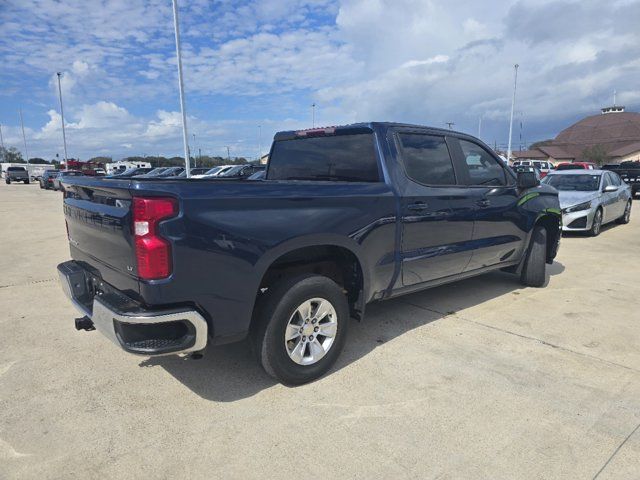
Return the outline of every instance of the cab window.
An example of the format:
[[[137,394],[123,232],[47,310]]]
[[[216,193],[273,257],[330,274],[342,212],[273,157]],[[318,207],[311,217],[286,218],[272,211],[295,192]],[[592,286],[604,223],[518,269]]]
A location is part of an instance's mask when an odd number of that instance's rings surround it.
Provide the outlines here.
[[[463,155],[465,167],[467,168],[470,185],[476,185],[489,186],[493,185],[500,186],[507,184],[507,180],[505,170],[495,157],[488,152],[481,146],[466,140],[459,139],[459,142]]]

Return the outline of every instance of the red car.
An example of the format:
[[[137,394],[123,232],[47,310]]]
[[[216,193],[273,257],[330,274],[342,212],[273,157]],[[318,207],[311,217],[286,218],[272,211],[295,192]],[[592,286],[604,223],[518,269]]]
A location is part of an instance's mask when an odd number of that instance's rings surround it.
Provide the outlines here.
[[[585,169],[592,170],[597,169],[596,163],[586,162],[565,162],[557,165],[555,170],[570,170]]]

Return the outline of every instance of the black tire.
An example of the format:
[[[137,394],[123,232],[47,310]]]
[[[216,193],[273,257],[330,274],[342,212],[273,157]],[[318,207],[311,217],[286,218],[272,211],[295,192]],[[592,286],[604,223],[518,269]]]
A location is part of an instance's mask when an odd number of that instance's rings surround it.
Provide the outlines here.
[[[6,178],[6,181],[5,179],[6,184],[11,184],[11,182],[10,178]]]
[[[30,184],[30,180],[28,179],[23,182],[26,184]]]
[[[603,212],[601,208],[599,208],[594,215],[594,217],[591,228],[588,232],[590,236],[595,237],[599,235],[601,231],[603,216]]]
[[[260,363],[267,373],[281,382],[290,385],[299,385],[315,380],[327,372],[335,362],[340,354],[346,339],[350,317],[347,299],[340,286],[327,277],[309,274],[286,279],[270,288],[260,301],[257,311],[257,322],[252,332],[253,347]],[[289,355],[285,341],[285,332],[290,320],[295,314],[296,310],[305,302],[317,298],[328,300],[334,308],[337,319],[337,330],[333,342],[323,357],[313,364],[303,365],[296,363]],[[310,351],[304,347],[303,352]]]
[[[541,226],[536,226],[532,234],[531,241],[526,256],[521,274],[521,283],[526,286],[535,287],[543,287],[546,281],[546,267],[547,245],[547,232],[545,228]]]
[[[632,202],[633,201],[629,200],[626,205],[625,210],[622,216],[615,221],[619,224],[627,224],[630,222],[630,218]]]

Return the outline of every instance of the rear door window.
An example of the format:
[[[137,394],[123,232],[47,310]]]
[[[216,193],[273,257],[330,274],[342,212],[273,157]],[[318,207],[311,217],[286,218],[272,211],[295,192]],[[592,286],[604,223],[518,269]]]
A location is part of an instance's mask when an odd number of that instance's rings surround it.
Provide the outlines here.
[[[507,181],[505,170],[495,157],[488,152],[481,146],[469,141],[460,139],[459,142],[462,152],[465,165],[467,169],[470,185],[477,185],[488,186],[495,185],[497,186],[506,185]]]
[[[379,182],[380,178],[373,134],[351,134],[301,138],[286,140],[275,141],[270,157],[267,176],[268,180],[295,180],[365,182]]]
[[[456,185],[456,178],[452,160],[444,137],[424,134],[400,133],[399,138],[402,150],[402,158],[407,176],[418,183],[426,185]]]

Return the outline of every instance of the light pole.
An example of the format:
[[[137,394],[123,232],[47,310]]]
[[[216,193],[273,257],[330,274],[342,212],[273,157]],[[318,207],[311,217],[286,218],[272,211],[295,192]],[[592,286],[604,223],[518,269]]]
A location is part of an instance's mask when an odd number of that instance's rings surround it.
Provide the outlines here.
[[[315,128],[315,109],[316,105],[315,102],[314,102],[311,107],[312,107],[312,128]]]
[[[479,140],[481,135],[482,119],[482,115],[480,115],[479,119],[478,128],[478,132],[477,137]]]
[[[22,110],[20,107],[19,112],[22,132],[24,145],[25,149],[26,163],[28,163],[29,158],[25,133],[23,119]]]
[[[452,126],[456,125],[455,124],[454,122],[445,122],[446,126],[447,125],[449,130],[452,130]]]
[[[261,125],[258,125],[258,160],[260,160],[262,156],[261,141]]]
[[[2,149],[2,160],[4,160],[4,143],[2,133],[2,128],[0,123],[0,146]]]
[[[177,0],[172,0],[173,7],[174,25],[176,51],[178,70],[178,74],[179,92],[183,132],[183,143],[185,159],[186,177],[190,178],[190,162],[189,155],[188,138],[186,117],[184,97],[183,76],[182,71],[181,48],[180,39]]]
[[[510,162],[511,155],[512,141],[512,134],[513,120],[515,104],[516,97],[517,79],[517,74],[519,66],[518,64],[514,64],[514,84],[512,101],[510,117],[509,132],[508,144],[507,155],[507,162]]]
[[[198,166],[197,165],[195,153],[196,143],[196,136],[194,132],[192,135],[193,139],[194,149],[194,167]]]
[[[63,105],[61,89],[61,79],[62,73],[57,71],[57,75],[59,94],[60,110],[61,116],[62,130],[63,138],[64,154],[65,166],[65,170],[68,169],[67,164],[67,150],[66,139],[65,126],[63,109]]]
[[[230,163],[230,147],[228,146],[226,146],[227,152],[227,158]]]

